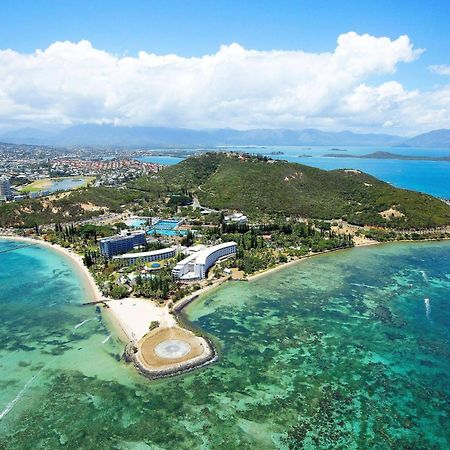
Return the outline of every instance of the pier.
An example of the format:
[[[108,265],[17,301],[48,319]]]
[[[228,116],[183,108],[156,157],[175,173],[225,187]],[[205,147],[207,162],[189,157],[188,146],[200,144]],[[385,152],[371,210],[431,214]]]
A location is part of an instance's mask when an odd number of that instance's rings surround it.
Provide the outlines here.
[[[82,306],[89,306],[101,304],[106,308],[110,308],[110,307],[106,302],[105,300],[100,300],[98,301],[93,301],[82,303]]]

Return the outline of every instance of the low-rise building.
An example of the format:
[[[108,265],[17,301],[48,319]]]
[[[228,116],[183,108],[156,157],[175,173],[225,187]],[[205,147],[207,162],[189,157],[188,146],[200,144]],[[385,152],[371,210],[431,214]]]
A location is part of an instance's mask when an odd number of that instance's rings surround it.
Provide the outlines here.
[[[175,247],[171,247],[147,252],[129,253],[113,256],[113,260],[119,261],[122,265],[126,266],[133,265],[140,262],[151,262],[171,258],[176,256],[177,251],[177,247],[173,246]]]
[[[237,246],[236,242],[227,242],[210,247],[209,247],[198,252],[194,252],[182,260],[173,268],[172,273],[173,277],[182,280],[186,281],[206,278],[207,270],[219,260],[235,255],[237,251]]]
[[[119,235],[106,238],[100,239],[99,244],[100,249],[100,253],[106,258],[111,259],[113,256],[122,254],[134,249],[142,245],[146,245],[145,232],[140,230],[134,231],[125,230]]]
[[[247,216],[241,213],[234,213],[231,215],[225,216],[224,219],[226,223],[246,224],[248,220]]]

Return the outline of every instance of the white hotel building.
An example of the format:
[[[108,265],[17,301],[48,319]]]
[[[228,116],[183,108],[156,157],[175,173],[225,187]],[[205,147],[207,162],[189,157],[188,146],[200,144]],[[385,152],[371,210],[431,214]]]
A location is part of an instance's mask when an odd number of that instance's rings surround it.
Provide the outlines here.
[[[205,278],[209,268],[219,260],[236,254],[237,248],[237,244],[234,242],[228,242],[207,248],[195,253],[191,254],[179,262],[177,264],[172,271],[172,275],[176,278],[185,281],[201,279]]]
[[[128,253],[120,255],[113,256],[113,260],[119,261],[122,265],[126,266],[133,265],[137,263],[151,262],[170,258],[175,257],[177,252],[177,247],[173,247],[165,248],[157,250],[145,252],[135,253]]]

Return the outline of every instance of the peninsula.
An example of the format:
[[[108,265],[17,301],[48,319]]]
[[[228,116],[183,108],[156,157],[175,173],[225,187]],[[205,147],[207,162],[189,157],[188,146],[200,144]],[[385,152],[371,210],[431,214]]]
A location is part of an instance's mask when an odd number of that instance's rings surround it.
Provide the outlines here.
[[[230,280],[251,280],[265,273],[321,253],[380,242],[399,240],[444,239],[450,236],[450,206],[431,196],[396,188],[357,170],[325,171],[299,164],[273,160],[268,157],[229,152],[225,153],[208,153],[193,157],[154,173],[133,179],[123,184],[120,189],[93,186],[19,203],[8,203],[0,206],[3,233],[35,238],[68,256],[87,281],[89,296],[84,303],[96,305],[115,328],[126,346],[123,358],[150,379],[176,375],[214,362],[219,356],[209,337],[192,330],[181,314],[184,307],[204,293]]]

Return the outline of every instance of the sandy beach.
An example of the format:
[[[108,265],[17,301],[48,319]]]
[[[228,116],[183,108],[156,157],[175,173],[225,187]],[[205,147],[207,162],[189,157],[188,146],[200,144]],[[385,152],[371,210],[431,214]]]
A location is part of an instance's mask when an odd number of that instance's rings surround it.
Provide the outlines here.
[[[126,298],[118,300],[109,300],[104,302],[109,306],[109,310],[120,327],[127,337],[129,341],[139,341],[143,336],[149,332],[149,326],[152,321],[158,321],[160,324],[160,328],[168,328],[176,326],[176,321],[173,315],[169,311],[167,306],[163,307],[158,306],[152,301],[148,299],[138,298]]]
[[[170,327],[176,324],[174,317],[170,314],[167,307],[160,307],[150,300],[146,299],[132,298],[127,298],[120,300],[111,300],[103,296],[91,274],[84,264],[82,258],[77,254],[56,244],[52,244],[43,240],[25,237],[6,235],[0,235],[0,239],[16,241],[43,246],[59,253],[68,259],[84,284],[88,293],[88,297],[85,302],[103,301],[110,307],[107,309],[102,309],[102,311],[110,323],[117,329],[118,333],[121,338],[126,337],[127,342],[137,340],[149,331],[150,322],[158,320],[161,327]],[[122,334],[126,336],[120,336]]]

